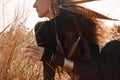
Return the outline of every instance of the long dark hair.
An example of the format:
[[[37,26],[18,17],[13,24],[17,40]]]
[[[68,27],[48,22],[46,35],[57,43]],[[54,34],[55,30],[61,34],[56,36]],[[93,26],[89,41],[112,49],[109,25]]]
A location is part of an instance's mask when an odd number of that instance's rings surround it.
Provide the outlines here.
[[[67,17],[69,19],[62,19],[67,23],[63,23],[66,25],[62,25],[62,27],[64,31],[60,31],[62,32],[62,37],[61,35],[62,40],[60,41],[65,53],[67,53],[64,55],[68,56],[69,54],[70,49],[71,51],[71,46],[73,46],[73,44],[77,39],[80,35],[78,34],[81,34],[81,39],[78,44],[79,44],[75,51],[74,50],[75,55],[73,54],[74,57],[71,56],[70,58],[73,60],[75,59],[76,60],[80,60],[80,58],[86,60],[88,60],[90,57],[91,52],[90,51],[89,44],[95,44],[99,46],[103,45],[106,39],[106,37],[107,31],[102,27],[101,22],[96,19],[97,18],[101,18],[105,19],[114,20],[108,17],[93,11],[80,6],[81,7],[74,5],[71,6],[67,5],[67,6],[65,5],[61,6],[62,3],[63,5],[65,1],[63,1],[58,4],[59,6],[60,4],[60,13],[66,13],[63,15],[67,15],[63,17]],[[54,14],[54,9],[52,9],[53,11]],[[56,25],[58,24],[54,23],[57,24],[54,26],[58,27]],[[62,22],[61,24],[63,24]],[[59,31],[58,33],[60,33]],[[59,34],[58,36],[60,36]],[[60,46],[59,48],[61,48]],[[79,55],[79,59],[78,57]]]
[[[74,53],[73,56],[70,57],[71,60],[75,60],[74,59],[78,61],[78,59],[79,61],[81,57],[82,61],[84,58],[84,60],[88,60],[90,57],[91,52],[89,44],[90,45],[92,44],[100,46],[103,45],[103,44],[106,39],[106,33],[107,33],[103,27],[101,25],[101,21],[100,23],[97,19],[93,18],[90,18],[82,16],[82,15],[70,12],[69,11],[61,10],[61,14],[64,15],[60,17],[64,17],[63,20],[62,22],[61,20],[61,24],[57,25],[57,27],[60,26],[58,32],[58,36],[61,38],[59,38],[65,52],[67,57],[68,57],[69,53],[69,52],[72,48],[73,44],[75,43],[79,36],[81,36],[80,39],[79,43],[77,44],[79,44]],[[78,57],[79,55],[79,59]]]

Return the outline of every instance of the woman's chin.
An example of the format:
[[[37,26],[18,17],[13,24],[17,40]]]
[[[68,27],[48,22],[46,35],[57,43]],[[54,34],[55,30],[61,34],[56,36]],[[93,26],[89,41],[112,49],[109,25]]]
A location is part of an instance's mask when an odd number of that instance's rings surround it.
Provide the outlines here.
[[[45,16],[38,15],[39,18],[44,18]]]
[[[43,17],[43,14],[42,16],[39,12],[38,15],[38,17],[41,18]]]
[[[39,13],[38,16],[39,18],[43,18],[42,17]]]

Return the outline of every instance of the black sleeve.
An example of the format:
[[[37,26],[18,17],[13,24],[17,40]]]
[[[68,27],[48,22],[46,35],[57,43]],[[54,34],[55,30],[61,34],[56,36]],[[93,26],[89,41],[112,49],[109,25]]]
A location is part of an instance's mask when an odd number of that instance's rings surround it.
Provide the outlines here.
[[[47,58],[51,58],[51,57],[54,52],[48,48],[47,43],[45,39],[45,31],[46,33],[45,28],[42,28],[45,26],[42,26],[43,22],[38,22],[35,26],[34,31],[35,29],[35,35],[36,41],[38,46],[44,47],[45,50],[44,51],[43,58],[42,56],[42,61],[47,60],[49,59]]]
[[[41,61],[46,61],[51,60],[52,63],[58,65],[63,66],[64,61],[64,57],[60,54],[59,55],[56,51],[56,46],[55,45],[53,46],[54,45],[49,45],[46,40],[45,38],[46,36],[46,29],[42,22],[38,22],[35,26],[35,35],[36,41],[38,46],[40,46],[44,47],[45,50],[44,51],[43,57],[42,57]],[[54,42],[53,40],[52,42]]]

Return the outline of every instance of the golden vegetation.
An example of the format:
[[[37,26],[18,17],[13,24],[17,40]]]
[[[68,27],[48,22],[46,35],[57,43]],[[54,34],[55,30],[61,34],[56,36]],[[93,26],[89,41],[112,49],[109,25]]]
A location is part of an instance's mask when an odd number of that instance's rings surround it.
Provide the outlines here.
[[[120,25],[115,25],[114,27],[110,29],[110,34],[112,35],[112,39],[119,39],[120,41]]]
[[[30,59],[24,51],[26,46],[29,45],[36,45],[35,42],[34,33],[33,35],[33,30],[30,31],[30,30],[25,27],[23,23],[21,23],[15,24],[17,23],[13,24],[15,23],[9,25],[1,32],[0,33],[0,80],[43,80],[42,66],[42,62],[34,61]],[[58,75],[57,73],[55,78],[58,79],[61,77],[62,80],[67,77],[69,78],[69,76],[67,75],[63,75],[67,73],[64,72],[59,74],[62,74],[62,76],[58,76]]]
[[[27,31],[27,29],[28,28],[20,26],[23,24],[15,26],[11,24],[11,25],[7,26],[9,27],[9,31],[8,29],[0,34],[0,80],[23,80],[27,79],[31,80],[29,79],[31,78],[35,80],[34,78],[40,75],[40,74],[37,73],[41,66],[35,65],[38,63],[33,63],[32,60],[30,60],[24,52],[24,47],[31,43],[29,42],[34,39],[32,32],[33,31]],[[34,68],[37,67],[39,68]],[[35,73],[37,74],[32,74]],[[33,78],[31,77],[35,77]]]

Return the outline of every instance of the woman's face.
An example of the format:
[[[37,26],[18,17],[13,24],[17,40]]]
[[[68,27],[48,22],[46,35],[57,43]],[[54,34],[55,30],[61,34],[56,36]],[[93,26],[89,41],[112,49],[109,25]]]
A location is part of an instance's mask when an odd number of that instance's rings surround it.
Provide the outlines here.
[[[51,2],[51,0],[36,0],[33,6],[35,9],[36,7],[36,10],[38,14],[39,17],[49,17],[50,13],[49,9]]]

